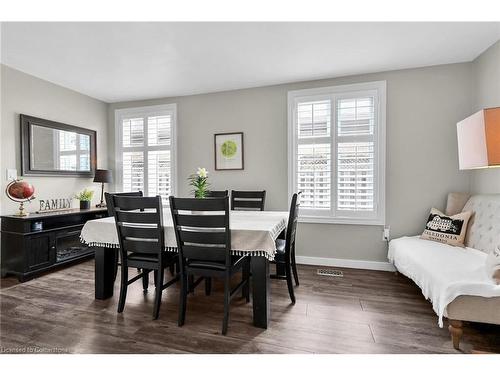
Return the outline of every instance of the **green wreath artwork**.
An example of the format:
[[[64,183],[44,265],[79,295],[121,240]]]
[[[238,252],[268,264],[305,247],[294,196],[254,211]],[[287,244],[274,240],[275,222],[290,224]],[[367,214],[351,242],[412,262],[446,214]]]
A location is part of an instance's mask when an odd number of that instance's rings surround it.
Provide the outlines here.
[[[223,156],[227,159],[229,159],[233,158],[236,154],[237,150],[237,143],[231,140],[226,140],[221,146],[221,152]]]

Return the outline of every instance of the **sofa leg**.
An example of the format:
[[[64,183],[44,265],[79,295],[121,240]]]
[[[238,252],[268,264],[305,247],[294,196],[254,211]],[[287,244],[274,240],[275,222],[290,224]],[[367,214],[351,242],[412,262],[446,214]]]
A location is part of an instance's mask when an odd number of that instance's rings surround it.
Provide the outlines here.
[[[454,349],[459,350],[459,346],[460,340],[463,334],[463,322],[459,320],[454,320],[450,319],[449,322],[449,331],[451,335]]]

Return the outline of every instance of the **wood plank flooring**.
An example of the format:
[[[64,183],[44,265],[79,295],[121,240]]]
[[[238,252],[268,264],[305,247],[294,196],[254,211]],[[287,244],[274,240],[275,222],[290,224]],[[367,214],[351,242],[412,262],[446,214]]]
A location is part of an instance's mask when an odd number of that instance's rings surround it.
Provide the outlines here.
[[[131,286],[123,315],[116,312],[119,289],[118,281],[115,286],[115,297],[106,301],[94,301],[94,262],[88,261],[20,284],[13,278],[2,279],[0,293],[0,353],[30,352],[51,353],[459,353],[452,348],[447,328],[441,329],[437,326],[437,318],[431,307],[414,284],[403,276],[387,272],[345,269],[343,278],[318,276],[314,266],[299,266],[300,286],[296,288],[297,304],[290,305],[286,283],[279,280],[272,280],[271,325],[266,331],[252,326],[252,307],[241,299],[235,299],[231,306],[228,336],[220,335],[223,314],[222,285],[215,281],[212,295],[206,298],[202,284],[188,299],[186,323],[183,327],[177,327],[178,286],[164,291],[159,321],[151,320],[155,287],[151,284],[148,294],[143,294],[140,280]],[[480,324],[466,324],[461,346],[463,352],[500,352],[500,327]]]

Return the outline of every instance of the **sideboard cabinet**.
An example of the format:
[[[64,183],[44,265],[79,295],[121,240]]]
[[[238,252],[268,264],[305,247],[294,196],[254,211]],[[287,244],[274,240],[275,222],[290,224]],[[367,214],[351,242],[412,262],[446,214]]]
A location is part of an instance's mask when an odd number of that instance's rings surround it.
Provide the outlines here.
[[[26,281],[42,273],[79,261],[93,257],[94,253],[93,249],[88,247],[80,242],[80,233],[83,226],[88,220],[99,219],[107,216],[106,208],[93,208],[91,209],[73,209],[57,212],[34,214],[24,217],[10,215],[1,217],[1,276],[14,275],[22,282]]]

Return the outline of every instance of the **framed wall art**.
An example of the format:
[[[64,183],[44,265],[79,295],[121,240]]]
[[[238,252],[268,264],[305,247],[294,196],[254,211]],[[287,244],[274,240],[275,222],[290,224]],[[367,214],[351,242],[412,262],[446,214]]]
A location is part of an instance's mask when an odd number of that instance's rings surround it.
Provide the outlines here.
[[[233,133],[220,133],[214,135],[215,166],[215,170],[244,170],[244,147],[243,132],[235,132]]]

